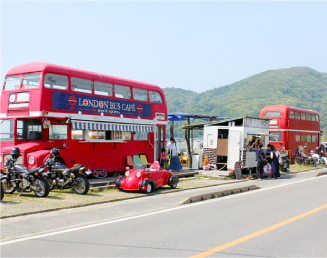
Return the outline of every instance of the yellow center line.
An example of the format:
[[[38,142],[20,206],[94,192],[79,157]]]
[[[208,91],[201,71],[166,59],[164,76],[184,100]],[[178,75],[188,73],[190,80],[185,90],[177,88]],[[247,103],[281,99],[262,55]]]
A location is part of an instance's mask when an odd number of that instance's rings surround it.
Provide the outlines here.
[[[261,230],[246,236],[233,241],[220,246],[204,252],[191,257],[191,258],[196,257],[206,257],[213,254],[221,251],[241,243],[249,240],[256,237],[288,224],[295,221],[305,217],[321,210],[327,208],[327,204],[322,206],[302,214],[287,220],[274,225]]]

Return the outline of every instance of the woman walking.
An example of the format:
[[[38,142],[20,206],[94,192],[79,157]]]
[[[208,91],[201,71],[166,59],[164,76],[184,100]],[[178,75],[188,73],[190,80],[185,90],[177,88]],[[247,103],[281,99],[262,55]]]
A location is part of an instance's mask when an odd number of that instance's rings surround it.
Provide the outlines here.
[[[272,178],[277,179],[275,178],[279,179],[280,178],[279,161],[279,153],[274,145],[270,146],[272,147],[271,156],[270,155],[271,159],[272,174]]]
[[[179,150],[178,145],[173,137],[171,137],[170,140],[170,144],[169,146],[171,159],[170,160],[170,165],[169,169],[172,170],[180,170],[182,169],[179,157],[178,158]]]

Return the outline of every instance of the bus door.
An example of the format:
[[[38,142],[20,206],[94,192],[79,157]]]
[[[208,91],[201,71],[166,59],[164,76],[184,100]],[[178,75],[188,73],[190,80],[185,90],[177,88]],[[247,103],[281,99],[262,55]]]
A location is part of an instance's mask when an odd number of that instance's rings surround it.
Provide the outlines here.
[[[164,138],[165,126],[156,126],[156,133],[155,150],[155,160],[160,160],[160,153],[162,148],[165,148]]]

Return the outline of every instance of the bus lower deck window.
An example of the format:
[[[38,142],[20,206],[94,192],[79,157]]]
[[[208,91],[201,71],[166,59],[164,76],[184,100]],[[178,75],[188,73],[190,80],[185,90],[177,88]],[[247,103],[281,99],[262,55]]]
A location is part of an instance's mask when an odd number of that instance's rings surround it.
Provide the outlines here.
[[[41,140],[42,132],[42,125],[41,120],[34,120],[24,119],[22,120],[17,120],[17,139],[22,140]]]
[[[85,130],[76,129],[72,129],[72,139],[75,140],[85,140]]]
[[[146,132],[135,132],[134,136],[134,140],[141,140],[139,141],[144,140],[148,140],[148,133]]]
[[[49,135],[49,139],[67,139],[67,125],[52,125],[50,126]]]
[[[3,119],[5,120],[0,120],[1,132],[0,137],[0,141],[12,141],[14,136],[14,120],[12,119]]]

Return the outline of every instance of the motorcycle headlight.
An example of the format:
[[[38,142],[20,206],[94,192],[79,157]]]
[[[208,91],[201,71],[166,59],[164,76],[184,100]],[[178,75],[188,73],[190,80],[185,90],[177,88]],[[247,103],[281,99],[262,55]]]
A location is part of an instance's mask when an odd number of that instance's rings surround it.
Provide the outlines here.
[[[125,174],[126,177],[130,175],[130,172],[128,171],[126,171]]]
[[[141,177],[141,172],[137,172],[136,175],[137,177]]]
[[[32,156],[30,156],[28,160],[30,165],[33,165],[35,162],[35,158]]]

